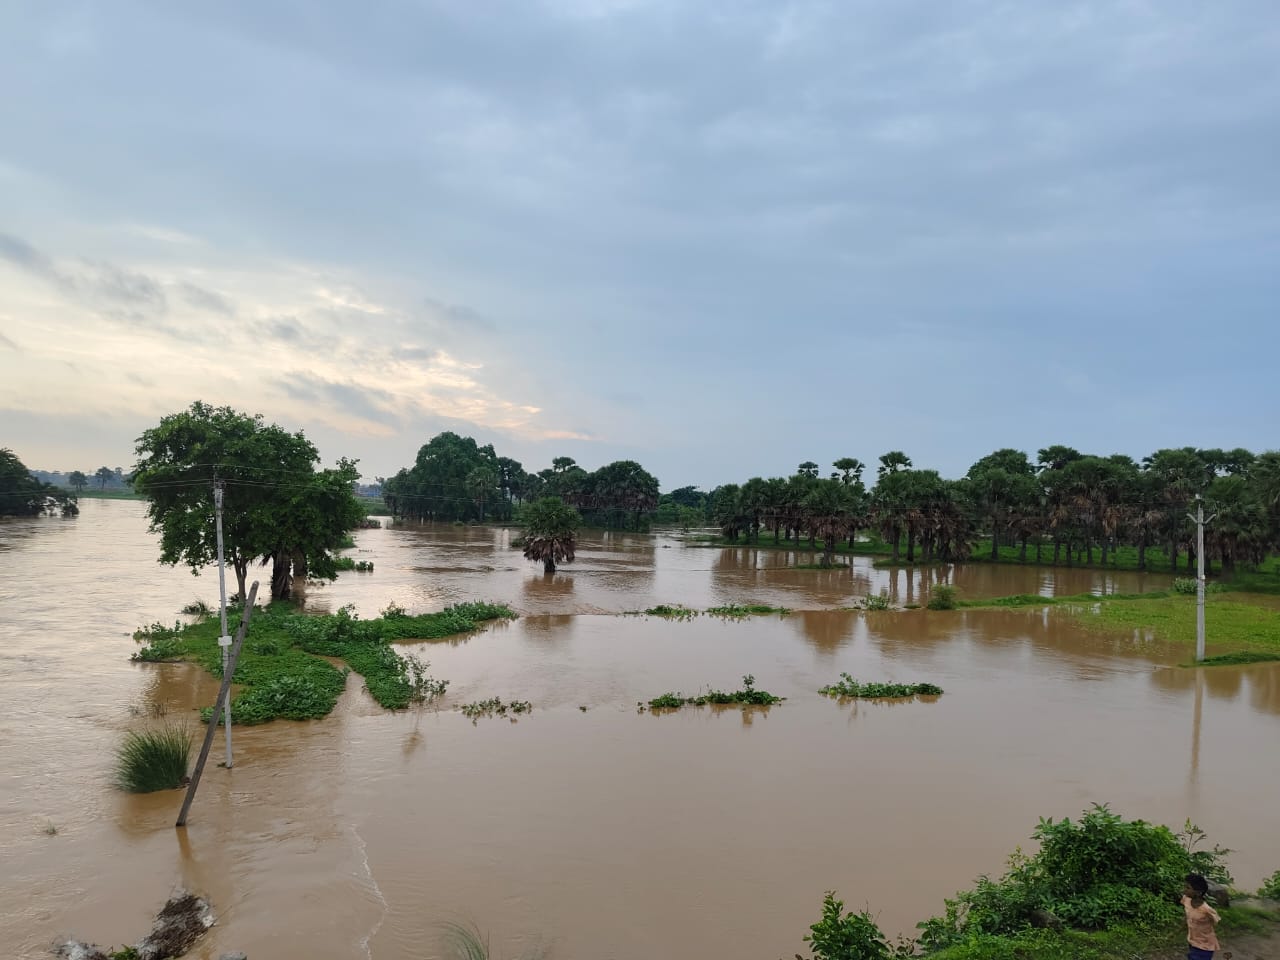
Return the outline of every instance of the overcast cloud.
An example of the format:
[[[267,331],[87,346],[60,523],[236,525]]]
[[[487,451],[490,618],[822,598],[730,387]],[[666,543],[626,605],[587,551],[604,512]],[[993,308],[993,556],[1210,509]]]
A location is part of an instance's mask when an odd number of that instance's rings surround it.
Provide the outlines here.
[[[802,459],[873,458],[896,447],[952,476],[995,447],[1068,443],[1094,452],[1143,454],[1163,444],[1275,448],[1280,236],[1280,8],[1270,2],[1009,3],[547,0],[503,3],[7,4],[0,24],[0,444],[46,470],[128,465],[139,432],[195,399],[232,404],[312,435],[326,460],[359,456],[366,476],[396,471],[440,428],[470,433],[537,468],[566,453],[590,468],[621,456],[641,460],[669,487],[788,472]]]

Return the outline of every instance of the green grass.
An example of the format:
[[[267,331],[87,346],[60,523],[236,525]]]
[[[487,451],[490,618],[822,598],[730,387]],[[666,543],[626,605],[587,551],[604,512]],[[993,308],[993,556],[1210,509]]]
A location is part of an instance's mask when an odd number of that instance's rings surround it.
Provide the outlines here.
[[[1187,667],[1235,665],[1245,665],[1257,663],[1280,661],[1280,650],[1274,652],[1256,651],[1244,651],[1228,653],[1209,657],[1198,663],[1190,661],[1179,666]]]
[[[1088,626],[1115,631],[1149,630],[1160,639],[1181,644],[1194,644],[1196,639],[1196,601],[1194,597],[1175,595],[1147,595],[1136,598],[1093,598],[1091,605],[1074,608],[1071,614]],[[1241,601],[1226,594],[1206,597],[1206,635],[1208,644],[1215,647],[1229,646],[1237,652],[1280,652],[1280,612]]]
[[[789,608],[757,604],[746,604],[736,603],[709,608],[705,612],[709,615],[740,619],[755,615],[777,614],[783,617],[791,612]]]
[[[1165,598],[1172,595],[1166,591],[1152,591],[1152,592],[1133,594],[1078,594],[1049,597],[1032,594],[1019,594],[1002,597],[961,600],[956,600],[956,606],[961,608],[1014,607],[1040,607],[1052,605],[1075,605],[1117,601],[1146,600]]]
[[[390,644],[400,640],[440,638],[473,631],[484,621],[515,617],[507,607],[483,603],[458,604],[438,613],[411,616],[393,605],[378,618],[363,620],[346,607],[334,615],[308,616],[285,604],[274,604],[256,611],[233,679],[242,687],[232,702],[232,717],[235,724],[255,724],[277,719],[305,720],[328,715],[345,686],[345,672],[323,658],[339,659],[364,678],[369,693],[383,708],[401,709],[443,693],[443,683],[426,676],[424,663],[397,653]],[[147,661],[185,659],[199,663],[216,676],[221,676],[221,651],[217,644],[219,622],[215,619],[184,626],[176,623],[172,629],[156,623],[134,635],[143,645],[134,658]]]
[[[133,793],[145,793],[171,789],[181,786],[186,776],[192,741],[192,734],[183,727],[167,726],[157,731],[129,732],[117,753],[115,780],[120,789]]]
[[[691,546],[719,547],[746,546],[760,549],[822,552],[824,542],[820,537],[815,542],[816,546],[810,546],[808,538],[782,540],[775,544],[772,533],[762,530],[758,542],[753,542],[748,535],[744,534],[732,539],[717,535],[701,535],[689,537],[684,541]],[[838,555],[869,556],[888,555],[892,553],[892,546],[878,537],[874,536],[866,540],[856,540],[852,549],[848,544],[847,539],[842,539],[836,544],[833,552]]]
[[[928,683],[917,683],[913,684],[872,682],[863,683],[856,680],[848,673],[842,672],[839,682],[821,688],[818,692],[826,696],[855,699],[891,699],[921,696],[938,696],[944,692],[941,687]]]

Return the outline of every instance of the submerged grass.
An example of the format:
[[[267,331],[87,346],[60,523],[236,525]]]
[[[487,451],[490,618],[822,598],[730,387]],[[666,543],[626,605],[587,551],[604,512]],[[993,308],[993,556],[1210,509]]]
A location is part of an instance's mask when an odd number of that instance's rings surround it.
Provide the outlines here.
[[[1187,668],[1232,665],[1245,665],[1259,663],[1280,661],[1280,650],[1274,652],[1260,651],[1242,651],[1223,654],[1207,657],[1201,662],[1187,662],[1179,665]]]
[[[1194,644],[1196,637],[1196,601],[1194,597],[1148,595],[1123,602],[1104,602],[1072,610],[1072,615],[1088,626],[1114,630],[1144,630],[1163,640],[1184,644]],[[1276,611],[1244,602],[1226,595],[1209,595],[1206,599],[1207,636],[1211,644],[1235,646],[1239,651],[1280,652],[1280,616]]]
[[[777,614],[784,617],[792,612],[789,608],[758,604],[749,604],[735,603],[709,608],[704,612],[710,615],[737,619],[741,619],[756,615]]]
[[[755,689],[755,677],[749,674],[742,677],[743,689],[737,691],[729,692],[713,689],[704,694],[686,697],[679,693],[668,692],[647,702],[650,710],[673,709],[690,705],[696,706],[713,705],[771,705],[781,702],[786,698],[773,695],[767,691]]]
[[[643,614],[679,620],[691,620],[699,615],[698,611],[680,604],[669,605],[665,604],[659,604],[644,610]]]
[[[346,672],[324,658],[339,659],[362,676],[370,694],[383,708],[400,709],[441,695],[445,684],[425,674],[426,663],[398,653],[391,645],[399,640],[440,638],[475,630],[482,622],[516,616],[508,607],[484,603],[459,604],[437,613],[412,616],[393,604],[379,618],[361,619],[348,607],[332,615],[314,616],[302,614],[287,604],[273,604],[255,612],[233,680],[243,687],[231,703],[234,724],[255,724],[277,719],[310,720],[328,715],[344,687]],[[143,645],[134,658],[146,661],[185,659],[198,662],[216,676],[221,676],[221,651],[217,644],[219,625],[216,619],[184,626],[155,624],[134,634]]]
[[[120,789],[133,793],[144,793],[176,788],[185,780],[193,739],[189,730],[178,726],[166,726],[158,731],[129,732],[117,753],[115,780]]]
[[[459,710],[475,724],[482,717],[505,717],[509,714],[523,714],[532,712],[531,702],[527,701],[515,700],[505,703],[498,697],[493,697],[486,700],[472,702],[460,706]]]
[[[829,697],[868,699],[881,699],[904,698],[919,696],[938,696],[944,692],[942,688],[930,683],[918,683],[912,684],[877,682],[860,682],[846,672],[842,672],[838,682],[821,688],[818,692]]]

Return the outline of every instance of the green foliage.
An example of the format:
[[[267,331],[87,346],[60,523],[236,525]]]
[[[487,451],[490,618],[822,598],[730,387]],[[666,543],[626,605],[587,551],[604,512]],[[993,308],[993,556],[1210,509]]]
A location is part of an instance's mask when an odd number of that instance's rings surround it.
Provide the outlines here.
[[[347,556],[339,556],[334,558],[334,570],[341,571],[372,572],[374,568],[374,561],[360,560]]]
[[[758,604],[733,603],[710,608],[705,611],[708,615],[719,616],[734,619],[741,619],[756,615],[777,614],[784,617],[792,612],[789,608]]]
[[[861,605],[862,609],[870,612],[891,610],[892,606],[891,599],[886,591],[883,591],[879,594],[869,594],[862,600]]]
[[[344,535],[364,517],[351,488],[359,476],[355,461],[341,460],[335,470],[315,470],[320,455],[302,433],[292,434],[227,407],[216,408],[197,401],[187,411],[163,417],[159,425],[144,432],[137,442],[134,488],[147,496],[151,529],[160,534],[161,562],[188,565],[196,574],[217,557],[211,488],[215,478],[225,483],[223,522],[225,554],[237,578],[238,591],[243,597],[248,568],[252,562],[273,563],[272,599],[289,596],[293,563],[302,560],[312,578],[332,579],[336,572],[332,553]]]
[[[937,584],[931,588],[930,597],[927,603],[927,608],[931,610],[951,610],[957,607],[956,590],[953,586],[945,584]]]
[[[810,946],[814,960],[889,960],[894,957],[910,956],[908,949],[895,950],[891,948],[870,914],[865,911],[844,913],[844,903],[836,898],[832,890],[824,895],[822,918],[810,927],[810,933],[803,938]]]
[[[527,559],[543,562],[546,572],[554,572],[556,564],[572,562],[575,556],[577,530],[583,520],[575,510],[556,497],[544,497],[524,507],[518,517],[525,527],[521,542],[522,553]]]
[[[192,741],[191,733],[183,727],[166,726],[157,731],[129,732],[117,753],[115,778],[118,788],[133,793],[144,793],[175,788],[181,786],[186,776]]]
[[[1258,896],[1266,898],[1280,900],[1280,870],[1278,870],[1265,880],[1258,891]]]
[[[486,700],[471,702],[460,706],[461,712],[475,723],[482,717],[505,717],[509,714],[522,714],[531,712],[532,706],[529,701],[514,700],[504,704],[499,697],[493,697]]]
[[[660,604],[643,611],[648,615],[680,620],[689,620],[699,616],[698,611],[679,604],[674,605]]]
[[[412,656],[399,654],[392,643],[411,639],[434,639],[474,630],[484,621],[515,616],[507,607],[486,603],[459,604],[438,613],[412,616],[392,603],[380,618],[362,620],[348,606],[329,616],[307,616],[283,604],[274,604],[255,612],[234,676],[241,689],[232,704],[232,720],[238,724],[262,723],[279,718],[301,720],[327,716],[345,687],[345,672],[333,666],[325,657],[341,659],[364,678],[369,694],[387,709],[400,709],[429,701],[443,694],[448,682],[434,679],[426,672],[427,664]],[[183,626],[154,624],[135,635],[144,645],[134,659],[147,660],[194,659],[215,675],[221,676],[221,651],[217,644],[219,625],[216,619]],[[207,722],[212,711],[206,707],[202,714]]]
[[[71,517],[78,513],[75,496],[69,495],[54,485],[37,480],[19,458],[9,448],[0,448],[0,516],[35,516],[59,513]]]
[[[141,960],[141,955],[134,946],[126,946],[107,954],[108,960]]]
[[[1030,926],[1037,911],[1047,911],[1069,927],[1082,930],[1099,930],[1125,925],[1149,928],[1176,922],[1181,914],[1175,899],[1185,875],[1193,870],[1212,876],[1225,876],[1222,849],[1194,850],[1204,834],[1188,823],[1179,837],[1166,828],[1137,820],[1128,822],[1104,805],[1095,805],[1077,821],[1042,819],[1033,834],[1041,849],[1031,858],[1018,851],[1009,860],[1009,869],[999,881],[981,876],[974,888],[946,901],[946,913],[919,924],[922,944],[929,950],[967,943],[983,937],[1018,935]]]
[[[1196,596],[1198,591],[1198,582],[1195,578],[1185,577],[1174,578],[1171,586],[1172,592],[1176,594]],[[1223,584],[1216,582],[1208,582],[1205,587],[1206,593],[1220,593],[1226,589]]]
[[[677,693],[666,693],[649,701],[649,709],[671,709],[689,705],[700,706],[709,705],[770,705],[782,702],[785,698],[773,695],[766,691],[755,689],[755,678],[751,675],[744,675],[742,679],[743,689],[731,692],[712,689],[703,694],[687,697]]]
[[[849,673],[842,672],[840,682],[823,687],[818,692],[827,696],[847,698],[872,699],[904,698],[918,696],[937,696],[945,692],[939,687],[930,683],[905,684],[876,682],[862,683],[853,678]]]

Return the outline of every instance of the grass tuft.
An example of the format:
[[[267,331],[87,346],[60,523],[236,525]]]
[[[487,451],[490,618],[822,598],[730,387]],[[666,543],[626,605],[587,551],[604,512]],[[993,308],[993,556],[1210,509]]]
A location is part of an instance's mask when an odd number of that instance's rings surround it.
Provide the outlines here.
[[[781,616],[786,616],[791,612],[789,608],[772,606],[760,604],[747,604],[735,603],[709,608],[705,612],[709,615],[738,619],[746,618],[755,615],[777,614]]]
[[[133,793],[144,793],[180,787],[186,778],[189,757],[192,746],[192,735],[185,727],[167,726],[157,731],[130,732],[117,752],[116,783],[121,789]]]

